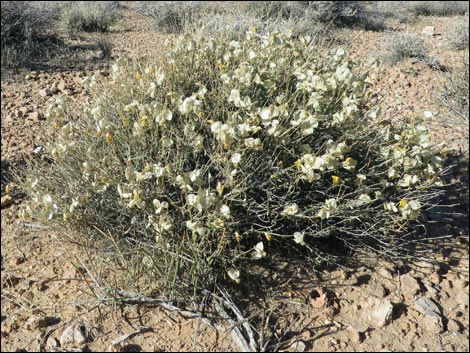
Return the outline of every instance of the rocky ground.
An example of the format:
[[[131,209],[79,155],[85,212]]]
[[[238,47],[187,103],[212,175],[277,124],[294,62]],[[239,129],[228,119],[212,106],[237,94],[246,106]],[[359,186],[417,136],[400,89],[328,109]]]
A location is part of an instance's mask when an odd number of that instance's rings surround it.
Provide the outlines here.
[[[2,80],[1,92],[2,218],[1,250],[2,258],[1,351],[71,351],[75,349],[98,351],[232,351],[240,349],[228,333],[215,330],[199,320],[185,318],[180,314],[156,306],[130,305],[123,306],[98,303],[93,292],[93,279],[89,275],[86,257],[75,244],[63,241],[64,231],[33,223],[23,223],[15,217],[23,199],[7,176],[17,168],[21,168],[21,158],[45,142],[38,139],[38,133],[45,122],[44,113],[48,102],[57,94],[71,97],[77,104],[86,97],[80,82],[89,74],[106,77],[109,64],[99,58],[99,50],[89,50],[68,55],[59,65],[45,65],[35,70],[21,73],[12,80]],[[404,267],[377,260],[369,261],[359,268],[324,268],[313,274],[301,269],[291,276],[299,279],[298,286],[289,281],[263,296],[253,307],[269,309],[276,313],[266,332],[277,349],[289,351],[469,351],[468,190],[467,194],[456,198],[457,207],[446,217],[430,217],[429,230],[433,234],[453,237],[441,244],[433,256],[434,263],[420,262]],[[381,105],[386,115],[391,116],[437,110],[436,96],[443,73],[420,61],[406,60],[394,66],[383,66],[376,71],[378,79],[373,90],[383,97]],[[155,32],[146,19],[130,11],[120,26],[107,35],[114,45],[113,56],[127,55],[146,56],[161,55],[161,44],[164,36]],[[464,54],[448,49],[446,35],[455,18],[425,17],[407,29],[420,34],[425,26],[435,26],[434,33],[425,37],[433,55],[442,65],[451,66]],[[375,57],[383,48],[385,33],[357,30],[342,30],[337,34],[352,57]],[[463,150],[467,163],[462,175],[457,173],[451,181],[464,187],[468,180],[468,142],[461,138],[458,127],[444,128],[436,120],[432,125],[434,137],[456,151]],[[85,46],[92,41],[92,36],[75,39],[77,45]],[[113,344],[114,339],[133,333],[121,342]]]

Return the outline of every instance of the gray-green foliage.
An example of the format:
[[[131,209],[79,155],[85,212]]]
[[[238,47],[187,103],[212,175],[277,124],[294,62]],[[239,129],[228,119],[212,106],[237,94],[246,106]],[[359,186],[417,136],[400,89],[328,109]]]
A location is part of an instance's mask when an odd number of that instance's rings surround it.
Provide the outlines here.
[[[382,56],[387,63],[394,64],[404,59],[409,58],[426,59],[428,56],[428,48],[423,38],[415,34],[407,32],[392,32],[387,34],[385,44],[385,50]]]
[[[49,49],[51,39],[54,35],[53,31],[58,19],[58,15],[57,6],[41,1],[36,2],[28,1],[1,1],[1,57],[2,75],[12,69],[16,69],[29,62],[35,56],[39,56]]]
[[[25,212],[72,229],[78,239],[91,239],[93,246],[102,249],[103,258],[114,261],[114,267],[129,273],[133,284],[176,299],[212,288],[217,282],[231,279],[237,283],[249,279],[253,265],[282,255],[289,262],[288,249],[297,249],[303,260],[332,257],[323,245],[332,241],[363,253],[375,252],[387,257],[406,256],[407,226],[414,222],[434,194],[433,187],[439,182],[440,158],[432,150],[423,119],[415,116],[395,124],[378,124],[380,110],[369,98],[370,77],[358,63],[348,60],[343,49],[323,53],[309,37],[294,38],[275,32],[268,35],[250,31],[243,40],[178,37],[162,62],[134,64],[120,58],[111,68],[110,81],[99,90],[95,77],[88,77],[84,83],[93,98],[80,112],[71,110],[59,96],[47,112],[47,124],[50,128],[46,149],[52,164],[33,163],[23,186],[32,200]]]
[[[454,128],[464,134],[468,140],[469,134],[469,70],[468,51],[461,63],[446,74],[442,84],[442,88],[440,98],[440,105],[445,108],[446,113],[442,115],[444,119],[443,123]]]
[[[446,16],[463,15],[469,11],[469,1],[412,1],[410,2],[403,2],[403,5],[407,7],[409,11],[416,15],[427,16]]]
[[[450,46],[454,49],[461,50],[465,49],[469,47],[469,19],[468,15],[461,18],[454,22],[449,34],[448,39]]]
[[[64,3],[62,11],[62,20],[65,27],[70,33],[74,34],[81,31],[88,32],[106,32],[111,25],[115,24],[119,18],[120,14],[117,2],[111,1],[73,1]]]

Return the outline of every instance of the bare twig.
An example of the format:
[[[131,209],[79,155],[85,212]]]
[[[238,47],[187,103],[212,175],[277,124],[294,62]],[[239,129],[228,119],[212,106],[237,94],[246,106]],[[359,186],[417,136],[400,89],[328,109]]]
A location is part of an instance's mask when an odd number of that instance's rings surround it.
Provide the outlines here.
[[[142,326],[138,329],[136,330],[121,336],[111,341],[111,342],[112,345],[116,345],[128,339],[133,336],[138,334],[147,332],[152,331],[152,327]]]

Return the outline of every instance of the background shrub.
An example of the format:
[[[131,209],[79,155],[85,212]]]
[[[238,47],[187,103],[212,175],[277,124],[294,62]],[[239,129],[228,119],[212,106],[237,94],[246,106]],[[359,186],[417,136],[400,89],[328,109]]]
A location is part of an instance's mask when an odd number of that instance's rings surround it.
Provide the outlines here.
[[[394,64],[406,58],[415,58],[423,60],[428,57],[428,49],[423,39],[418,35],[406,32],[392,32],[387,35],[385,42],[385,51],[382,56],[385,61],[391,64]]]
[[[387,257],[407,256],[406,244],[414,235],[405,231],[435,193],[433,186],[439,182],[440,160],[432,151],[422,119],[414,116],[397,124],[378,124],[379,109],[368,97],[369,77],[357,63],[348,61],[343,49],[322,53],[308,37],[292,38],[276,32],[266,35],[250,31],[242,41],[202,39],[196,40],[188,35],[177,38],[163,62],[133,63],[120,59],[112,66],[110,82],[99,89],[95,78],[89,76],[84,83],[94,99],[84,105],[83,112],[73,112],[61,98],[47,110],[49,144],[46,149],[52,163],[46,164],[33,160],[23,186],[32,200],[25,212],[73,229],[78,239],[89,239],[89,244],[102,249],[104,258],[114,261],[116,268],[131,274],[132,284],[166,297],[187,299],[222,281],[251,281],[252,267],[280,257],[286,260],[331,259],[326,247],[330,243],[367,254],[372,251]]]
[[[463,15],[469,11],[469,5],[468,1],[411,1],[406,3],[409,11],[416,15],[427,16],[446,16]]]
[[[461,64],[446,74],[442,84],[440,99],[441,106],[445,108],[442,121],[446,126],[450,126],[463,133],[468,142],[469,134],[469,70],[468,51],[464,57]]]
[[[40,1],[36,2],[28,1],[1,1],[1,56],[2,76],[14,69],[21,67],[31,61],[33,57],[41,56],[47,54],[52,46],[59,44],[54,32],[54,27],[58,20],[58,5],[47,2]]]
[[[66,28],[72,35],[82,31],[87,32],[105,32],[118,20],[120,16],[118,2],[110,1],[75,1],[71,2],[66,2],[62,11],[62,20]]]
[[[469,47],[469,19],[468,15],[454,22],[453,26],[449,34],[448,39],[451,48],[458,50],[462,50]]]

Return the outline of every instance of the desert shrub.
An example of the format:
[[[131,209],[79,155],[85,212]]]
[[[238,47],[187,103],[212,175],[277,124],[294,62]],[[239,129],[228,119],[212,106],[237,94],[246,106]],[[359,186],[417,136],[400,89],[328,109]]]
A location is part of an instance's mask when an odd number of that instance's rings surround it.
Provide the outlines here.
[[[406,256],[407,226],[415,221],[433,193],[433,186],[439,182],[440,158],[432,152],[424,123],[418,116],[397,124],[378,124],[379,109],[369,98],[370,77],[357,63],[348,60],[343,49],[322,53],[308,36],[296,39],[277,33],[263,36],[251,30],[242,41],[202,39],[196,41],[190,35],[178,37],[162,62],[136,64],[120,59],[112,66],[109,83],[101,87],[93,76],[83,82],[95,98],[85,104],[82,112],[73,111],[58,97],[47,113],[49,143],[46,148],[51,164],[33,161],[23,186],[32,199],[23,215],[33,214],[47,221],[71,227],[80,238],[85,237],[104,250],[108,259],[115,259],[118,268],[132,273],[133,283],[174,299],[187,294],[195,295],[221,281],[249,281],[251,266],[278,256],[285,256],[289,248],[299,249],[302,258],[329,258],[322,246],[331,241],[364,253],[375,252],[385,256]]]
[[[16,1],[1,1],[1,57],[2,75],[13,69],[16,69],[28,63],[32,57],[41,55],[51,43],[52,30],[58,18],[57,13],[57,7],[46,2]]]
[[[142,1],[137,4],[136,10],[140,13],[151,18],[156,29],[165,31],[169,33],[179,33],[190,28],[201,18],[203,18],[205,13],[217,10],[214,6],[209,6],[203,2],[195,1],[161,1],[157,2],[149,1]]]
[[[101,35],[97,39],[97,45],[101,53],[101,58],[104,59],[110,59],[112,55],[113,45],[113,43],[107,38]]]
[[[71,34],[75,34],[80,31],[89,32],[106,32],[110,26],[114,24],[119,18],[120,14],[117,2],[111,1],[74,1],[65,3],[62,12],[62,20],[65,27]]]
[[[449,34],[448,39],[451,48],[458,50],[462,50],[469,47],[469,17],[465,16],[454,23],[452,28]]]
[[[456,131],[462,132],[464,136],[468,139],[469,135],[469,69],[468,52],[461,64],[446,74],[442,82],[442,86],[440,98],[440,105],[445,108],[446,114],[442,114],[442,122],[446,125],[456,128]]]
[[[410,12],[416,15],[427,16],[444,16],[463,15],[469,11],[469,5],[468,1],[412,1],[405,4]]]
[[[407,23],[414,19],[416,21],[416,17],[412,16],[405,5],[404,7],[402,1],[376,1],[370,5],[374,10],[374,11],[379,13],[381,18],[392,18],[396,20],[401,23]]]
[[[385,47],[385,51],[382,55],[384,60],[390,64],[394,64],[406,58],[411,58],[426,59],[428,50],[424,40],[419,36],[415,34],[406,32],[391,32],[386,36]]]

